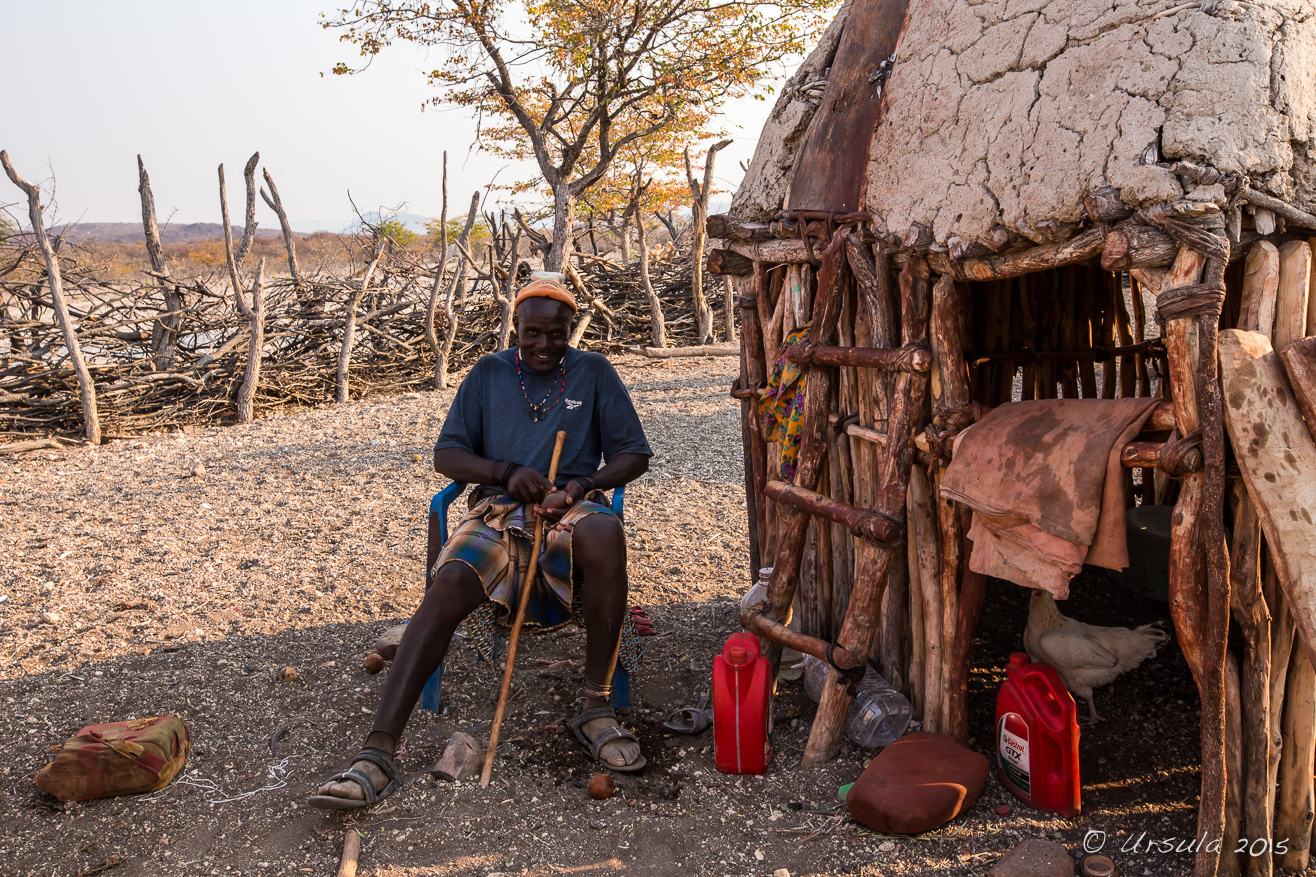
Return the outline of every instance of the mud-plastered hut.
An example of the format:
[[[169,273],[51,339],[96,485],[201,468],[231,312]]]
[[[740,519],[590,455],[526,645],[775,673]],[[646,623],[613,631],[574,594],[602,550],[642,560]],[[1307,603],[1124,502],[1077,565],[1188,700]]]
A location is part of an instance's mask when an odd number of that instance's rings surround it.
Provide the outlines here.
[[[710,219],[711,270],[733,277],[744,322],[741,378],[732,392],[744,401],[746,480],[755,564],[774,568],[767,601],[744,610],[743,623],[775,648],[789,645],[850,671],[876,656],[909,694],[925,729],[966,735],[966,680],[985,581],[966,534],[982,510],[947,482],[977,423],[1035,400],[1091,400],[1093,431],[1117,406],[1147,404],[1112,448],[1125,504],[1169,507],[1169,600],[1176,636],[1202,696],[1200,835],[1225,840],[1197,852],[1198,875],[1306,867],[1312,818],[1316,548],[1316,449],[1302,415],[1312,393],[1312,236],[1316,230],[1316,5],[1298,0],[1070,0],[855,0],[844,7],[780,96],[729,214]],[[967,467],[1041,466],[1060,480],[1020,475],[1014,497],[1044,510],[1049,502],[1102,503],[1071,491],[1064,449],[1085,439],[1087,427],[1070,425],[1074,441],[1011,440],[1007,422],[995,459],[978,444]],[[820,701],[804,760],[814,764],[834,755],[852,694],[836,672]],[[765,435],[764,408],[779,397],[782,366],[796,385],[795,422]],[[1286,856],[1233,857],[1230,838],[1288,838]],[[794,603],[800,624],[784,625]]]

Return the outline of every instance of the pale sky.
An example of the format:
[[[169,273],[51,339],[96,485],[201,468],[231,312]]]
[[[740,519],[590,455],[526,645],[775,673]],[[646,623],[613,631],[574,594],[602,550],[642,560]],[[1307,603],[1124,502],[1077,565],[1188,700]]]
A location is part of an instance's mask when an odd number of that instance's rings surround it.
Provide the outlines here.
[[[224,162],[233,219],[241,224],[242,166],[255,149],[273,177],[295,229],[339,231],[353,216],[348,191],[362,211],[397,208],[424,216],[438,216],[441,206],[441,155],[449,151],[450,214],[464,212],[472,192],[496,176],[503,183],[534,176],[534,166],[517,167],[477,149],[474,120],[464,108],[420,108],[433,92],[420,72],[428,66],[425,52],[403,43],[387,49],[362,75],[337,77],[328,72],[336,61],[357,61],[353,48],[318,26],[320,12],[333,12],[332,0],[171,0],[0,0],[0,64],[6,85],[6,110],[0,118],[0,149],[6,149],[17,171],[30,181],[55,186],[56,211],[47,210],[47,222],[140,222],[135,155],[141,154],[150,175],[160,223],[219,222],[216,167]],[[717,156],[718,183],[731,191],[737,185],[774,98],[763,101],[744,101],[730,108],[726,126],[735,143]],[[21,193],[0,174],[0,205],[27,222]],[[278,228],[274,214],[261,203],[257,217],[262,228]]]

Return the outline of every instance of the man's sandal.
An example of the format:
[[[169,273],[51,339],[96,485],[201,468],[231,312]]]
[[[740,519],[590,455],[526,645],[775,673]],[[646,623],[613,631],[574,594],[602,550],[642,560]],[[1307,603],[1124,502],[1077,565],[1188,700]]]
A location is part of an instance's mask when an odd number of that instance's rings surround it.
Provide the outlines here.
[[[647,765],[647,759],[641,754],[625,765],[615,765],[600,756],[602,749],[609,743],[619,739],[640,742],[635,734],[619,724],[605,729],[597,734],[591,741],[583,731],[583,725],[595,720],[608,718],[618,720],[615,711],[609,705],[581,711],[567,724],[585,749],[605,768],[620,772],[637,772]]]
[[[399,776],[391,756],[383,750],[367,746],[357,753],[352,762],[366,761],[380,768],[389,780],[385,788],[377,792],[372,778],[362,770],[350,766],[327,780],[327,784],[350,782],[357,784],[363,791],[364,799],[349,798],[333,795],[318,794],[310,797],[306,803],[313,808],[325,810],[353,810],[369,808],[392,793],[399,785]]]

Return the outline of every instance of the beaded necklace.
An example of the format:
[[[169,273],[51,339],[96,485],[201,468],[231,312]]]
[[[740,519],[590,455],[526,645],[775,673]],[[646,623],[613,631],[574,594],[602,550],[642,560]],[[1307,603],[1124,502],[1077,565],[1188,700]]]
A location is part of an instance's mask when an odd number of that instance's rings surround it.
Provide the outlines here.
[[[519,348],[515,354],[517,376],[525,401],[530,405],[530,413],[533,421],[537,422],[545,418],[548,412],[559,405],[564,397],[565,391],[565,355],[563,357],[558,370],[558,375],[560,379],[558,397],[551,405],[547,404],[549,398],[553,393],[551,384],[543,399],[538,403],[533,402],[530,398],[525,384]]]

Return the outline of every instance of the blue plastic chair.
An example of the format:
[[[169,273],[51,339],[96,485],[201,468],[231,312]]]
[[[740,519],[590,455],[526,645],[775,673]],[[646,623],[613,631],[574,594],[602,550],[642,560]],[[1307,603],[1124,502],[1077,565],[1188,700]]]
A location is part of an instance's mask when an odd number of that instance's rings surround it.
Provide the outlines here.
[[[443,545],[448,539],[448,512],[451,505],[465,490],[465,483],[453,482],[435,495],[430,504],[427,533],[427,555],[425,569],[425,584],[428,589],[431,571]],[[441,663],[423,687],[421,698],[421,708],[436,713],[439,709],[443,667]],[[618,664],[614,672],[611,702],[614,708],[628,707],[630,703],[630,680],[626,669]],[[621,486],[613,490],[611,504],[612,511],[620,518],[623,512],[625,487]]]

